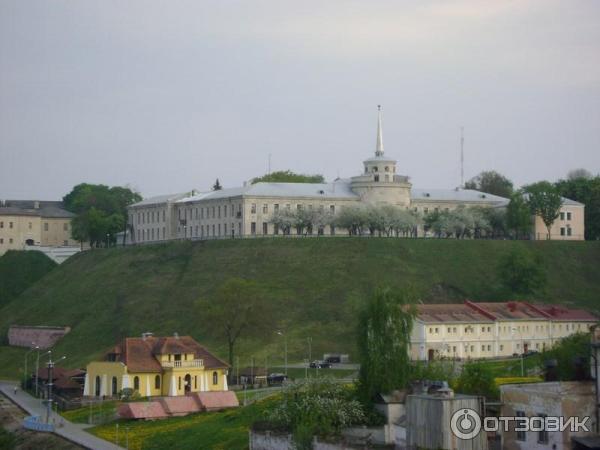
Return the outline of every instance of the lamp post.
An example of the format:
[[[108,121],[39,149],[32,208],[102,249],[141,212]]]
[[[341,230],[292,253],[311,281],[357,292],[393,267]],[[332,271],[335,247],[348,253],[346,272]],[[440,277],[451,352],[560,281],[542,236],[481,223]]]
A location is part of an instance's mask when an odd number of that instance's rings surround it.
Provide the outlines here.
[[[38,396],[39,374],[39,360],[40,356],[39,347],[37,347],[38,351],[37,354],[36,363],[35,382],[35,394],[37,398]],[[51,353],[51,351],[49,351],[44,354],[47,355]]]
[[[28,355],[35,350],[39,348],[40,347],[36,346],[31,348],[30,349],[25,355],[24,360],[24,375],[23,384],[23,388],[25,391],[27,387],[28,367]],[[36,344],[32,342],[32,346]]]
[[[106,246],[108,249],[109,245],[109,241],[110,235],[108,232],[106,235]]]
[[[312,358],[312,337],[308,337],[307,340],[308,344],[308,348],[309,352],[308,357],[309,365]]]
[[[523,340],[523,336],[521,331],[516,329],[515,327],[512,327],[511,331],[513,332],[513,336],[514,336],[514,332],[517,331],[519,332],[521,340],[521,376],[524,377],[524,357]]]
[[[52,360],[51,352],[49,352],[50,356],[49,360],[47,363],[48,374],[47,393],[47,406],[46,423],[50,423],[50,417],[52,409],[52,397],[53,375],[53,370],[56,363],[66,359],[66,356],[62,356],[62,357],[55,361]]]
[[[287,342],[287,338],[286,334],[281,331],[277,331],[277,334],[283,337],[284,337],[284,358],[285,374],[287,377],[288,371],[288,355]]]

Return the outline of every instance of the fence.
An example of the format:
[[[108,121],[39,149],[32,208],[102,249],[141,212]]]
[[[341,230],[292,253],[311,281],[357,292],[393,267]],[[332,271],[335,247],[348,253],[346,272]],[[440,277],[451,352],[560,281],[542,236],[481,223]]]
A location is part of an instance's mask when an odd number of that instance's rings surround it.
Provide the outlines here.
[[[54,424],[50,423],[46,423],[42,422],[40,416],[28,416],[24,418],[23,424],[24,428],[36,431],[45,432],[54,432]]]

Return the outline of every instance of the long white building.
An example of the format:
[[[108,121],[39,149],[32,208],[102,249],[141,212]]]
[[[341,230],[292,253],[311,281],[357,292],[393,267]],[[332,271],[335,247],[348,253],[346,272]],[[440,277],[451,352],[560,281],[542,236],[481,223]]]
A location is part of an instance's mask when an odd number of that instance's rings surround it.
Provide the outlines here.
[[[361,204],[387,204],[418,212],[424,215],[434,211],[452,210],[460,206],[500,207],[508,204],[508,199],[474,190],[460,189],[413,189],[409,176],[398,174],[397,161],[384,153],[381,116],[379,111],[375,153],[363,162],[362,174],[346,179],[338,179],[329,183],[263,183],[249,184],[239,187],[207,192],[192,192],[148,198],[129,207],[130,243],[139,243],[188,238],[208,239],[229,237],[278,235],[282,232],[271,222],[272,214],[280,210],[317,209],[329,212],[334,215],[346,206]],[[551,234],[552,239],[583,240],[583,221],[584,205],[565,198],[560,217],[556,222]],[[310,233],[328,235],[345,234],[346,230],[336,230],[334,226],[326,225],[318,229],[310,230]],[[545,239],[545,226],[536,218],[534,227]]]

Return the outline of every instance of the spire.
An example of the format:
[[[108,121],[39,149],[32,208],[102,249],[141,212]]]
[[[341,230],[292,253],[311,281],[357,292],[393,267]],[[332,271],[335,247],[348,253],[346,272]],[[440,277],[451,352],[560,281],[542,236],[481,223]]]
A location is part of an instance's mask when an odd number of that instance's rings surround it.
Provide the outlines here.
[[[375,155],[378,156],[382,156],[384,153],[382,134],[382,130],[381,109],[381,105],[378,105],[378,117],[377,134],[377,138]]]

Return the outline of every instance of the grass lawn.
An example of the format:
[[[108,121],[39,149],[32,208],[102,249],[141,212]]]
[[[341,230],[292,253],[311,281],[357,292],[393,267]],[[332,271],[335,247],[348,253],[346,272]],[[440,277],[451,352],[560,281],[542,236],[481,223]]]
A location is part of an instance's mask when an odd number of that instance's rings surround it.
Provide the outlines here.
[[[247,406],[220,412],[202,413],[187,416],[155,421],[143,421],[119,420],[87,430],[100,438],[117,443],[117,423],[119,427],[119,444],[124,446],[127,435],[130,450],[161,450],[166,449],[189,450],[211,449],[218,450],[242,450],[248,448],[248,433],[250,425],[255,421],[263,418],[264,411],[274,402],[270,399],[266,399]]]
[[[521,376],[521,358],[510,358],[512,359],[489,361],[482,361],[491,368],[495,378],[500,377],[517,377]],[[541,355],[535,354],[524,358],[523,363],[525,377],[530,372],[541,369]]]
[[[105,401],[96,403],[77,409],[61,412],[61,415],[68,420],[75,423],[102,423],[114,420],[117,408],[120,402],[116,401]]]

